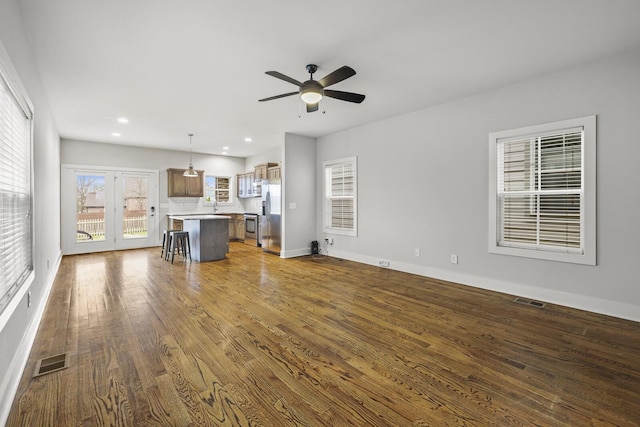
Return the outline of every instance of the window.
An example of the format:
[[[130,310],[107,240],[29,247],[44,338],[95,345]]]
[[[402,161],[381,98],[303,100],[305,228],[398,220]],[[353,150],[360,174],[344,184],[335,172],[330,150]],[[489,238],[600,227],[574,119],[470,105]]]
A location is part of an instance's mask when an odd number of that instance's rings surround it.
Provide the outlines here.
[[[323,231],[327,233],[342,234],[352,236],[357,236],[357,178],[356,157],[324,162],[324,172],[325,176],[324,185],[324,224]]]
[[[227,177],[219,177],[206,175],[205,178],[204,204],[212,205],[216,200],[218,204],[231,204],[231,193],[230,188],[231,178]]]
[[[33,245],[31,161],[31,142],[32,108],[20,85],[10,78],[11,75],[0,57],[0,280],[0,329],[4,326],[33,278]]]
[[[595,265],[595,116],[582,118],[490,134],[490,252],[535,258]]]

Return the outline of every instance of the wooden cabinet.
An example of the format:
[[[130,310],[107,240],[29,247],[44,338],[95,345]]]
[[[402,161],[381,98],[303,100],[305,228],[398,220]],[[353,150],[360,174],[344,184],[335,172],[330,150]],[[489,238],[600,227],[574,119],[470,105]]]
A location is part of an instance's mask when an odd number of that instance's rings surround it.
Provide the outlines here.
[[[268,170],[270,167],[274,167],[278,166],[278,163],[263,163],[265,164],[261,164],[254,166],[255,181],[256,180],[264,180],[268,179]]]
[[[277,179],[281,178],[280,167],[278,166],[272,166],[274,167],[269,167],[267,171],[267,176],[269,180],[278,178]]]
[[[204,171],[200,170],[197,171],[199,177],[184,177],[183,175],[186,169],[167,169],[168,181],[168,197],[203,197],[204,193],[203,191],[204,187],[203,181],[204,179]]]
[[[230,217],[228,226],[229,240],[236,241],[244,241],[244,231],[245,227],[244,220],[244,214],[218,214],[221,215]]]
[[[237,175],[237,198],[245,198],[260,197],[260,181],[269,179],[271,177],[280,177],[280,169],[278,163],[265,163],[254,166],[254,172],[245,173]]]
[[[235,237],[236,239],[244,241],[245,236],[244,234],[245,230],[245,226],[244,215],[235,215]]]
[[[183,221],[169,217],[168,220],[168,229],[171,230],[183,230]]]

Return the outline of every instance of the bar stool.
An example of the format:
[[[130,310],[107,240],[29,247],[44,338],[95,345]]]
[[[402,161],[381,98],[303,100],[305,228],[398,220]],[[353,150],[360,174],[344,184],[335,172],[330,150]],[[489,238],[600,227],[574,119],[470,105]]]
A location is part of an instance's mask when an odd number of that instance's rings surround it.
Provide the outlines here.
[[[165,255],[165,259],[169,259],[168,258],[169,249],[171,245],[171,237],[170,233],[177,231],[181,231],[182,230],[172,229],[164,229],[162,245],[161,256]]]
[[[171,256],[171,263],[173,264],[176,252],[177,251],[178,253],[182,252],[183,259],[187,260],[186,259],[188,254],[189,260],[191,262],[191,251],[190,246],[189,231],[173,231],[169,233],[169,248],[166,254],[168,260],[169,253]]]

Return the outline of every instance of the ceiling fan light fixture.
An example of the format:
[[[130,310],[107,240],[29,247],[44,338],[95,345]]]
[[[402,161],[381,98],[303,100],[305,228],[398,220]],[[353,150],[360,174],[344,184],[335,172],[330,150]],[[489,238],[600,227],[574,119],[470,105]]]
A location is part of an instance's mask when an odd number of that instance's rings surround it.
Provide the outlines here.
[[[323,88],[318,82],[313,80],[308,81],[303,83],[300,88],[300,99],[307,104],[317,104],[323,97]]]
[[[303,102],[307,104],[315,104],[319,102],[322,98],[322,94],[314,91],[313,90],[309,90],[309,91],[301,93],[300,96]]]
[[[187,134],[189,135],[190,145],[190,160],[189,167],[183,174],[183,176],[188,177],[198,177],[198,174],[193,167],[192,160],[192,143],[191,141],[193,134]]]

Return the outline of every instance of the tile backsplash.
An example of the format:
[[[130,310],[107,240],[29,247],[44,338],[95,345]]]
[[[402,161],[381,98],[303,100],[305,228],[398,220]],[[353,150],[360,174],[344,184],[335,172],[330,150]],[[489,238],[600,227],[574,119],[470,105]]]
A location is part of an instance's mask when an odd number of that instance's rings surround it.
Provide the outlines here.
[[[203,203],[204,198],[178,197],[168,198],[168,203],[160,203],[160,216],[177,213],[209,213],[213,212],[213,206],[209,205]],[[215,213],[241,213],[245,212],[258,213],[261,207],[261,198],[255,198],[241,199],[235,198],[231,204],[219,204]]]

